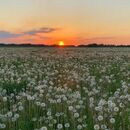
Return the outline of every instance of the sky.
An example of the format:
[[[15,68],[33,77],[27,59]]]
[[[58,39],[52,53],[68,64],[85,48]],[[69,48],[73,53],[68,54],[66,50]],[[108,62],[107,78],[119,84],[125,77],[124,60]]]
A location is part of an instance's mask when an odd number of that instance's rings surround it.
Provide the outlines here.
[[[71,44],[75,45],[93,43],[121,44],[130,44],[130,0],[0,0],[0,42],[9,43],[23,43],[46,44],[56,44],[60,41],[64,41],[66,45],[67,44]]]

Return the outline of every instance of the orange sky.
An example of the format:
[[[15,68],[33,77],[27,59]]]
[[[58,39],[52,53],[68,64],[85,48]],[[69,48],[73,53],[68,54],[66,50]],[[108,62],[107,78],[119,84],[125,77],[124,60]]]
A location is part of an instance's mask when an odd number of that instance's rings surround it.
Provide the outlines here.
[[[86,44],[96,42],[96,43],[119,44],[130,44],[130,0],[99,0],[98,1],[94,0],[21,0],[23,1],[17,0],[5,0],[0,2],[0,42],[12,43],[24,43],[47,44],[56,44],[60,41],[64,41],[66,45],[67,44],[71,44],[75,45],[80,44]]]

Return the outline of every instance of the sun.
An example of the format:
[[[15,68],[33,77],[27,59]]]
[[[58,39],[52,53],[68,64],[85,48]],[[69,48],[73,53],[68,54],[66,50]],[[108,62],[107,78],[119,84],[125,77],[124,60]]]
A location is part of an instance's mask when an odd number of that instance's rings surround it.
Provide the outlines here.
[[[65,46],[64,41],[59,41],[58,45],[60,46],[64,46],[64,44]]]

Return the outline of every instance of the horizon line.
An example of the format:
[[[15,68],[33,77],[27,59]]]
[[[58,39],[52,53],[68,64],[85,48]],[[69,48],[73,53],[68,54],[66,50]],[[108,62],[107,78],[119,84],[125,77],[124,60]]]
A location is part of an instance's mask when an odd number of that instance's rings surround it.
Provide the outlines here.
[[[130,47],[130,44],[114,44],[110,43],[112,44],[108,43],[110,44],[106,43],[95,43],[81,44],[75,45],[71,44],[67,44],[63,46],[59,46],[58,44],[48,44],[50,45],[44,44],[30,43],[4,43],[0,42],[0,46],[2,47],[3,46],[32,46],[47,47]]]

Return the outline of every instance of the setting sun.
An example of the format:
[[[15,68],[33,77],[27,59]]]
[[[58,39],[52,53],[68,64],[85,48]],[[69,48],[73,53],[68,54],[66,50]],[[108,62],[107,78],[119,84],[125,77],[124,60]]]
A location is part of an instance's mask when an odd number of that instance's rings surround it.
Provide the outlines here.
[[[59,45],[58,43],[59,46],[64,46],[64,42],[63,41],[59,41]]]

